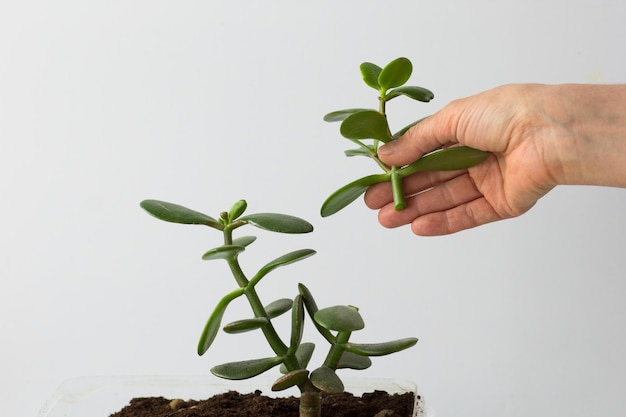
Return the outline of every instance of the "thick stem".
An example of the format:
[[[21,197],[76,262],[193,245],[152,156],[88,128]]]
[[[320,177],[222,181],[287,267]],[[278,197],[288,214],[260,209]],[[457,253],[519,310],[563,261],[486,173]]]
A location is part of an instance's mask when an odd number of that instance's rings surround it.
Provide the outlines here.
[[[299,412],[299,417],[321,417],[321,400],[319,392],[308,392],[304,391],[306,392],[302,392],[300,399]]]
[[[406,208],[406,202],[403,187],[403,176],[397,173],[397,167],[392,167],[391,176],[392,193],[394,201],[394,206],[395,210],[400,211]]]
[[[338,332],[336,336],[336,341],[332,345],[324,361],[324,366],[336,370],[338,366],[340,359],[344,352],[342,345],[348,342],[351,335],[351,332],[344,331],[346,332]]]

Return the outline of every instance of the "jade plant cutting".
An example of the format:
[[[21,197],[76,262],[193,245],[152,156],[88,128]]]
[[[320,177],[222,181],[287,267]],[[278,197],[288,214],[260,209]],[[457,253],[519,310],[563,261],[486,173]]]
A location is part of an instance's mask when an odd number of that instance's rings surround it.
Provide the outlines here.
[[[457,170],[471,167],[485,160],[489,153],[468,147],[460,146],[437,150],[424,156],[411,164],[402,167],[388,166],[379,159],[377,154],[379,146],[397,139],[422,120],[417,120],[392,134],[387,117],[387,103],[398,97],[405,97],[422,102],[429,102],[434,98],[434,94],[426,88],[406,85],[413,71],[413,65],[409,59],[403,57],[393,60],[384,67],[368,62],[360,64],[361,75],[366,85],[378,92],[378,108],[352,108],[332,112],[325,115],[324,120],[330,122],[341,122],[339,133],[359,147],[345,151],[346,156],[364,156],[370,158],[382,169],[383,173],[370,175],[356,180],[342,187],[329,196],[322,206],[320,214],[324,217],[334,214],[350,204],[375,183],[390,182],[396,211],[407,207],[402,182],[405,177],[423,171]]]
[[[245,235],[234,238],[234,232],[245,226],[253,226],[267,231],[289,234],[301,234],[313,231],[312,225],[305,220],[289,215],[273,213],[244,214],[248,204],[243,200],[238,201],[227,211],[221,212],[217,218],[175,204],[157,200],[143,200],[140,206],[155,217],[168,222],[206,226],[221,233],[222,241],[220,245],[208,251],[201,257],[205,260],[221,259],[228,264],[236,285],[233,290],[223,296],[214,308],[201,335],[198,346],[198,354],[202,355],[210,348],[220,329],[231,334],[252,331],[261,331],[273,354],[260,357],[256,346],[249,346],[253,358],[219,365],[212,368],[211,372],[218,377],[234,380],[251,378],[280,365],[281,374],[272,385],[272,390],[278,391],[297,386],[300,391],[300,417],[320,417],[320,399],[323,392],[335,393],[344,391],[343,383],[336,370],[347,368],[360,370],[368,368],[371,364],[370,357],[386,355],[409,348],[418,341],[414,337],[379,343],[356,343],[350,340],[353,333],[364,328],[364,322],[357,308],[350,305],[340,305],[320,309],[308,288],[300,282],[293,297],[279,298],[266,304],[262,302],[256,288],[274,269],[308,258],[316,253],[311,249],[301,249],[287,253],[268,262],[253,274],[245,274],[239,262],[239,257],[257,238],[253,236]],[[322,363],[309,372],[309,363],[315,347],[314,343],[302,341],[306,314],[329,347]],[[250,316],[223,325],[222,321],[229,304],[241,297],[245,298],[251,308]],[[273,319],[290,312],[292,322],[286,335],[280,335],[273,323]]]

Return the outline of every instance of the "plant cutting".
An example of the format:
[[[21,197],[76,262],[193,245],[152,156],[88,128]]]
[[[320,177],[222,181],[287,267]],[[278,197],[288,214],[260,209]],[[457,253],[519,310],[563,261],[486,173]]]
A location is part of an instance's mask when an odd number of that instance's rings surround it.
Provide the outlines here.
[[[371,159],[382,169],[384,173],[369,175],[356,180],[340,188],[328,197],[321,207],[322,218],[333,215],[351,203],[361,195],[371,186],[378,183],[391,182],[395,210],[402,210],[407,206],[402,182],[404,178],[418,172],[466,169],[480,163],[486,159],[489,153],[464,146],[461,146],[438,150],[425,155],[416,161],[403,167],[389,166],[383,163],[378,157],[378,149],[381,145],[398,139],[413,126],[420,122],[423,118],[413,122],[392,134],[387,117],[387,106],[390,101],[398,97],[405,97],[422,102],[429,102],[434,98],[434,94],[426,88],[406,85],[413,71],[413,65],[409,59],[401,57],[392,61],[382,68],[375,64],[366,61],[360,65],[360,71],[365,84],[377,91],[378,108],[353,108],[334,111],[325,115],[324,120],[328,122],[340,122],[340,134],[359,147],[345,151],[346,157],[363,156]]]
[[[310,290],[303,284],[298,284],[295,297],[277,299],[267,304],[262,302],[256,288],[269,273],[278,268],[308,258],[316,253],[311,249],[300,249],[280,256],[267,263],[252,275],[246,274],[239,263],[239,257],[257,238],[249,235],[234,237],[234,231],[249,225],[268,231],[289,234],[299,234],[313,232],[313,226],[305,220],[289,215],[273,213],[244,214],[247,208],[247,201],[241,200],[215,218],[179,205],[157,200],[143,200],[140,206],[154,217],[167,222],[208,226],[222,234],[222,244],[209,250],[201,257],[205,260],[223,259],[228,264],[236,285],[234,289],[222,297],[213,310],[201,335],[198,345],[198,354],[203,355],[209,349],[220,330],[232,334],[251,331],[261,331],[271,350],[273,355],[220,364],[213,367],[210,372],[219,377],[232,380],[252,378],[280,365],[282,375],[272,383],[271,390],[278,391],[297,386],[301,394],[299,410],[300,417],[319,417],[321,413],[321,393],[342,393],[345,386],[336,371],[343,368],[361,370],[371,366],[371,357],[391,354],[412,347],[418,340],[412,337],[379,343],[356,343],[351,340],[353,333],[364,328],[363,318],[356,307],[349,305],[339,305],[319,309]],[[315,346],[312,342],[302,342],[306,314],[328,346],[324,361],[310,372],[309,365]],[[250,306],[252,317],[248,317],[223,325],[222,320],[229,304],[241,297],[245,298]],[[280,336],[273,323],[274,319],[286,313],[291,315],[289,336]]]

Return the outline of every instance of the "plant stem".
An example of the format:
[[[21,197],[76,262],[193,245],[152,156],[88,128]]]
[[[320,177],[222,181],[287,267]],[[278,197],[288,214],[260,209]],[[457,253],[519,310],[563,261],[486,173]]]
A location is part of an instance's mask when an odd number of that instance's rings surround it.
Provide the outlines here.
[[[406,204],[402,181],[403,177],[397,172],[397,167],[393,166],[391,172],[391,177],[392,193],[394,201],[394,206],[395,210],[400,211],[406,208]]]
[[[338,332],[336,336],[336,341],[332,345],[324,361],[324,365],[332,369],[336,370],[339,362],[344,352],[342,345],[348,342],[352,332],[342,331],[344,332]]]
[[[284,356],[286,353],[288,348],[280,338],[271,322],[259,297],[254,287],[252,286],[247,286],[244,291],[245,294],[254,313],[255,317],[263,317],[268,319],[268,323],[261,328],[262,331],[266,339],[275,353],[279,356]]]
[[[299,408],[299,417],[321,417],[321,400],[319,392],[305,391],[301,393]]]

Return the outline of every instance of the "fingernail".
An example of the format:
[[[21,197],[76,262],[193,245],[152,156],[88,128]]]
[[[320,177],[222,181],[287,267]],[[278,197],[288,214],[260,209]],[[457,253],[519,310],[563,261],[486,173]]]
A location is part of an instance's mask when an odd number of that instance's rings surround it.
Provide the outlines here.
[[[387,156],[392,155],[395,151],[396,145],[394,142],[390,142],[386,144],[385,144],[378,149],[378,154],[380,155]]]

